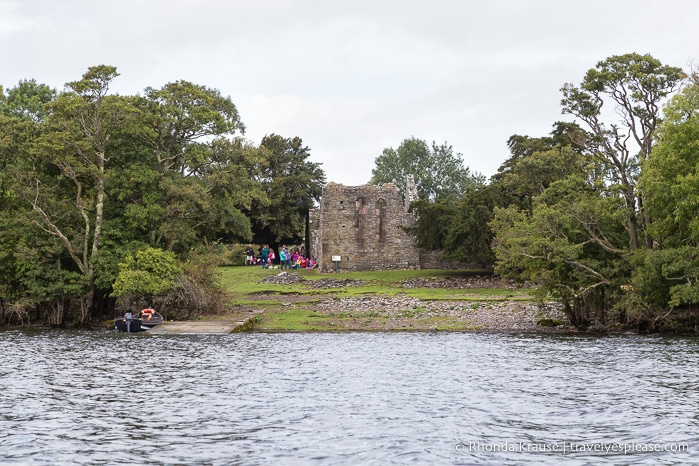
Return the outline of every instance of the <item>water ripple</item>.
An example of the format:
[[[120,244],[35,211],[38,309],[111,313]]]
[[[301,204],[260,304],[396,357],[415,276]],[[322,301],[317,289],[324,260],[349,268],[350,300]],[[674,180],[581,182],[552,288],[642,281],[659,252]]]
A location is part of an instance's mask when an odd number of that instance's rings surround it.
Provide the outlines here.
[[[251,334],[221,335],[129,335],[110,332],[50,332],[10,331],[0,333],[0,352],[9,363],[0,368],[0,462],[23,464],[500,464],[682,464],[698,462],[699,342],[696,338],[570,336],[452,333]],[[630,454],[591,452],[530,451],[573,443],[577,445],[610,444],[689,444],[690,452],[637,452]]]

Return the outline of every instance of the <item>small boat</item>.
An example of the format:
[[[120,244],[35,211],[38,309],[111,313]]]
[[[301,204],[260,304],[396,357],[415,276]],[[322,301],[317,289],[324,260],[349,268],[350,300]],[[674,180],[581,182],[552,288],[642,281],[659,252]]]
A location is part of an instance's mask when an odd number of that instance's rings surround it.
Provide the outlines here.
[[[146,308],[139,312],[136,317],[132,313],[128,312],[122,317],[119,317],[114,320],[115,329],[123,332],[134,333],[147,330],[163,323],[165,319],[158,312],[150,308]]]

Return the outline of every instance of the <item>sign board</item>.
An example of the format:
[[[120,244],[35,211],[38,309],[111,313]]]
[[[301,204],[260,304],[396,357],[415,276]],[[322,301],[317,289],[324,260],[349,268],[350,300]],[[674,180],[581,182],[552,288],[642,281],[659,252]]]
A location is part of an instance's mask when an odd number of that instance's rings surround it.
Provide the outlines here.
[[[333,255],[332,257],[332,261],[335,262],[340,262],[341,260],[341,256],[339,255]]]

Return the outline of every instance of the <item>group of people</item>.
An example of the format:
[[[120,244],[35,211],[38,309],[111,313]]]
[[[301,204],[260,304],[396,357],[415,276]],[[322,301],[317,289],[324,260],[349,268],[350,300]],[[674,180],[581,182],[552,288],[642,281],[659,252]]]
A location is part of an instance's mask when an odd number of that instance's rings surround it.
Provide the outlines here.
[[[315,257],[306,257],[305,251],[305,247],[289,249],[286,245],[282,245],[279,249],[279,266],[283,269],[302,269],[300,268],[310,269],[317,268],[317,262]],[[256,254],[252,244],[249,244],[245,251],[245,265],[258,265],[267,268],[274,266],[277,258],[274,250],[267,245],[262,245]]]

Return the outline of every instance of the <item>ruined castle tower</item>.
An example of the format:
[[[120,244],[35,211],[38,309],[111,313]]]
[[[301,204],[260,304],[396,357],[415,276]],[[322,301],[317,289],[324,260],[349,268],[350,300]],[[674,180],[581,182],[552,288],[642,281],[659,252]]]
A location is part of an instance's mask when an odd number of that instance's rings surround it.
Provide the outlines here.
[[[408,211],[410,202],[417,199],[417,190],[412,176],[408,175],[406,182],[406,200],[402,199],[398,188],[394,184],[351,186],[329,183],[323,189],[320,207],[309,214],[309,227],[311,239],[311,254],[316,257],[321,272],[346,271],[361,271],[395,269],[419,269],[419,252],[416,246],[414,237],[407,233],[404,228],[413,226],[416,220]]]

